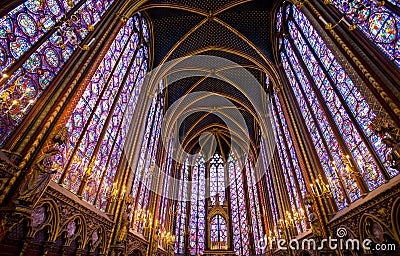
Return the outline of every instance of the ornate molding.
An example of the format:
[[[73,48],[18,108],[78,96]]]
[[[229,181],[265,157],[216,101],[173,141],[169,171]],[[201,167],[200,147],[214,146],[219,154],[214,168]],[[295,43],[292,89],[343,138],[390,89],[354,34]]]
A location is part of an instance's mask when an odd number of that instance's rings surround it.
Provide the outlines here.
[[[393,184],[389,183],[383,186],[389,186],[385,189],[379,188],[376,190],[383,189],[380,191],[370,199],[364,202],[357,202],[357,201],[352,204],[356,206],[349,205],[350,209],[346,208],[337,214],[341,215],[333,218],[330,222],[329,225],[330,230],[334,232],[340,227],[343,226],[350,230],[354,231],[355,235],[359,237],[359,225],[364,215],[378,216],[381,221],[388,227],[392,227],[393,225],[392,221],[393,217],[391,214],[392,209],[395,205],[395,200],[400,197],[400,179],[396,177],[396,180],[392,180]]]
[[[0,153],[0,205],[4,200],[7,195],[21,173],[21,169],[17,166],[18,163],[21,158],[20,154],[4,150],[1,150]]]
[[[22,207],[16,206],[18,207],[1,208],[0,211],[0,240],[1,242],[6,235],[15,225],[28,218],[32,214],[32,210],[28,208],[24,207]]]

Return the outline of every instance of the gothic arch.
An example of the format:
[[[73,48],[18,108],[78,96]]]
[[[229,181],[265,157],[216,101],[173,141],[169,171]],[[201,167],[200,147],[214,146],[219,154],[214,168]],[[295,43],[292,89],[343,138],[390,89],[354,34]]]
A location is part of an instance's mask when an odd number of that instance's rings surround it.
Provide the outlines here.
[[[225,222],[226,226],[227,241],[229,241],[231,239],[231,235],[230,231],[231,227],[231,224],[229,220],[229,217],[226,211],[223,207],[223,206],[216,204],[211,210],[207,218],[208,233],[208,243],[210,247],[212,247],[212,243],[210,234],[212,222],[215,217],[221,216]],[[227,248],[229,247],[228,243],[227,245],[226,243]]]
[[[391,243],[395,242],[395,237],[390,227],[389,227],[381,220],[374,216],[370,214],[364,214],[361,218],[359,223],[360,241],[364,241],[366,239],[370,239],[373,243],[378,244]]]
[[[105,229],[103,225],[100,225],[94,229],[88,237],[88,241],[87,241],[85,246],[89,246],[90,250],[91,253],[95,252],[98,247],[100,252],[100,253],[105,254],[106,252],[106,233]]]
[[[53,243],[57,238],[59,232],[60,226],[60,218],[59,211],[57,205],[55,201],[51,199],[45,199],[38,204],[33,211],[31,217],[29,221],[29,230],[28,237],[34,237],[40,230],[47,229],[49,234],[48,241]]]
[[[58,236],[62,236],[63,241],[65,246],[70,246],[73,241],[77,241],[77,248],[80,249],[84,249],[86,245],[87,229],[87,224],[84,217],[80,214],[76,214],[65,221],[60,230]]]

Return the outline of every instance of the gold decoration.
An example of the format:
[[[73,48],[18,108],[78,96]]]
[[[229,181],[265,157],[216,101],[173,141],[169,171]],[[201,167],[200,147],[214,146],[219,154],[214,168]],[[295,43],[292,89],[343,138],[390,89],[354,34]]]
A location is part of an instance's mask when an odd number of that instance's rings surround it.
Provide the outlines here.
[[[41,155],[33,166],[31,171],[28,176],[27,180],[25,182],[22,186],[19,192],[18,200],[20,204],[29,206],[33,205],[37,202],[44,192],[51,179],[52,175],[58,171],[54,167],[53,157],[58,154],[60,154],[60,151],[57,147],[67,142],[68,132],[67,127],[63,127],[55,131],[55,132],[51,138],[53,145]]]

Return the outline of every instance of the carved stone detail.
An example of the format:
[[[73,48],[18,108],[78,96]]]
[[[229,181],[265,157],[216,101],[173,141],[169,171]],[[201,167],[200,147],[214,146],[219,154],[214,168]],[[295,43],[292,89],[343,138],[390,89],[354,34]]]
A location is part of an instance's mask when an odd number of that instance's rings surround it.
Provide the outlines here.
[[[21,172],[17,165],[19,160],[22,156],[17,153],[9,152],[10,151],[1,150],[0,153],[0,204],[2,203],[13,185],[19,176]]]
[[[33,165],[32,169],[24,183],[20,189],[19,193],[18,200],[21,205],[31,206],[36,204],[44,192],[52,177],[52,174],[57,171],[54,167],[53,157],[58,154],[60,154],[60,150],[56,147],[65,143],[66,143],[68,136],[68,131],[66,126],[55,131],[51,139],[53,144],[44,152]]]
[[[11,208],[4,208],[0,209],[0,241],[2,241],[5,236],[14,226],[15,225],[19,223],[23,220],[28,218],[31,214],[32,212],[30,209],[22,207],[13,207]]]

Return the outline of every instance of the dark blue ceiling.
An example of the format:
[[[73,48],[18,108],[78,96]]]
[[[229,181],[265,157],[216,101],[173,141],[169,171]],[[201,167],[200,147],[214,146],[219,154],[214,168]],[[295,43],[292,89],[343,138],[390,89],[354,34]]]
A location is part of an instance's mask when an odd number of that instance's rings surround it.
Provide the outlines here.
[[[201,50],[201,54],[223,57],[244,66],[258,79],[262,77],[261,72],[254,62],[266,65],[266,59],[273,62],[271,47],[271,9],[275,1],[267,0],[238,0],[234,1],[230,0],[150,0],[142,7],[148,15],[152,24],[154,45],[153,51],[154,55],[153,68],[158,66],[162,62],[190,55]],[[225,94],[238,100],[234,104],[240,109],[246,121],[251,139],[255,142],[258,126],[250,112],[243,111],[243,107],[251,104],[235,87],[215,79],[206,79],[201,83],[197,83],[202,77],[193,77],[178,81],[168,86],[168,92],[167,107],[172,105],[178,99],[188,92],[190,87],[194,91],[208,91]],[[192,145],[191,150],[196,150],[198,143],[198,131],[203,131],[205,127],[218,127],[222,131],[220,136],[226,136],[224,130],[225,123],[214,115],[204,115],[204,113],[195,113],[186,119],[180,128],[179,138],[188,137]],[[224,152],[229,150],[229,143],[223,143]],[[232,141],[227,136],[225,141]],[[198,84],[196,88],[192,88],[194,84]],[[224,52],[220,49],[230,49]]]

